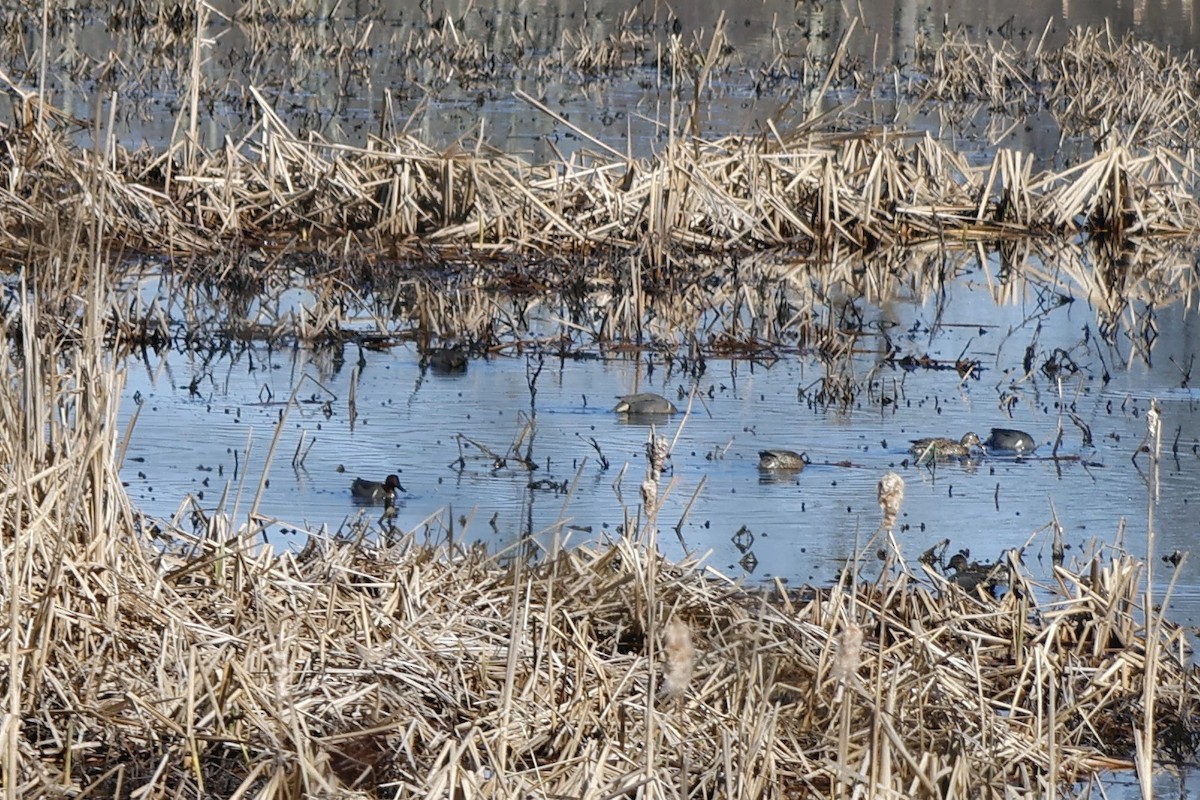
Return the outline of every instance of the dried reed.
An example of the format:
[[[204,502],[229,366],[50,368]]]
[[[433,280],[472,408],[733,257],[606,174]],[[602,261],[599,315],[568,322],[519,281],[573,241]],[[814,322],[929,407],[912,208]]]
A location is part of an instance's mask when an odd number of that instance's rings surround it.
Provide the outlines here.
[[[1145,141],[1145,112],[1137,124],[1111,130],[1092,159],[1071,168],[1033,172],[1031,155],[1000,149],[988,165],[977,166],[933,138],[878,131],[820,133],[805,125],[769,137],[677,138],[655,158],[630,159],[559,117],[557,121],[600,149],[579,152],[562,161],[535,165],[477,143],[437,150],[404,133],[372,138],[362,148],[290,130],[258,89],[248,88],[258,120],[240,141],[209,153],[189,136],[182,164],[174,148],[163,154],[130,153],[116,147],[99,160],[73,146],[63,114],[44,114],[7,132],[2,197],[6,210],[0,252],[24,254],[60,210],[85,201],[82,192],[90,174],[106,185],[106,246],[174,253],[208,252],[246,237],[369,249],[381,255],[416,254],[420,242],[447,252],[628,251],[658,266],[699,253],[753,252],[765,248],[870,249],[948,236],[971,238],[1074,233],[1084,229],[1122,237],[1187,233],[1200,227],[1200,188],[1193,149],[1172,150]],[[940,76],[939,70],[983,70],[982,59],[949,57],[976,51],[954,38],[934,55],[931,79],[949,85],[971,85],[971,77]],[[699,93],[719,59],[720,29],[687,67]],[[1143,51],[1128,45],[1106,50],[1092,40],[1092,60],[1138,61]],[[1156,102],[1189,109],[1199,104],[1165,88]],[[990,77],[986,86],[1030,85],[1022,74],[1019,80]],[[0,73],[15,94],[28,100],[30,93]],[[194,129],[197,98],[192,92],[189,126]],[[948,88],[938,88],[931,97],[955,96]],[[989,71],[1006,60],[990,59]]]

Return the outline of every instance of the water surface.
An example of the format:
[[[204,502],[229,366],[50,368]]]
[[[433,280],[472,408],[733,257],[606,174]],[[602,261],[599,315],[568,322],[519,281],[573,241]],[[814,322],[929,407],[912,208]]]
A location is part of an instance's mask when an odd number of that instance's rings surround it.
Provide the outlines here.
[[[1191,363],[1195,321],[1185,299],[1156,311],[1153,358],[1140,357],[1125,335],[1108,345],[1097,338],[1095,311],[1086,301],[1046,303],[1046,286],[1022,281],[1003,287],[998,262],[986,262],[960,275],[937,297],[862,304],[864,328],[887,331],[891,348],[951,363],[962,355],[978,363],[977,378],[946,369],[903,369],[884,357],[883,337],[864,338],[846,376],[870,388],[848,405],[816,401],[828,371],[813,355],[796,352],[771,363],[710,357],[700,378],[675,372],[644,353],[565,359],[533,349],[523,355],[473,359],[461,374],[424,370],[412,343],[374,351],[348,344],[340,361],[304,348],[248,347],[237,355],[213,358],[173,353],[129,364],[126,416],[142,402],[123,473],[135,502],[151,513],[169,517],[189,492],[205,509],[237,501],[245,514],[264,471],[269,479],[257,511],[278,521],[267,530],[274,542],[297,544],[293,529],[339,530],[355,513],[380,514],[350,502],[350,479],[398,474],[405,486],[395,525],[503,548],[531,537],[547,548],[554,541],[616,537],[637,525],[649,427],[611,413],[617,394],[658,390],[686,410],[657,429],[675,442],[658,522],[660,545],[673,556],[706,552],[711,567],[753,579],[828,582],[879,527],[875,482],[890,469],[904,476],[908,492],[896,538],[910,559],[948,539],[950,548],[990,561],[1009,548],[1020,548],[1035,574],[1048,574],[1055,525],[1061,526],[1068,557],[1089,554],[1098,543],[1120,543],[1143,554],[1152,513],[1157,554],[1189,549],[1196,533],[1195,487],[1200,484],[1200,399],[1179,365]],[[914,437],[987,433],[992,425],[1027,430],[1040,445],[1031,458],[993,455],[967,463],[916,466],[906,449]],[[757,468],[758,450],[783,447],[806,452],[813,464],[796,476],[763,475]],[[1133,457],[1145,437],[1151,397],[1161,404],[1164,452],[1156,477],[1148,453]],[[1200,573],[1190,559],[1183,566],[1175,602],[1188,623],[1200,608]],[[545,309],[545,318],[528,320],[533,329],[553,328],[556,318]],[[265,466],[277,425],[281,426],[269,469]],[[356,419],[349,412],[353,381]]]

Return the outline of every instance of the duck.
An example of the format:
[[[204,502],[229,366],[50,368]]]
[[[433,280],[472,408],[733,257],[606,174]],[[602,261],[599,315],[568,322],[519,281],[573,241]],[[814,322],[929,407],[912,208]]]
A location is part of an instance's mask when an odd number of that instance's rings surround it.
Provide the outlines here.
[[[677,413],[678,409],[672,402],[659,394],[646,392],[619,396],[617,405],[612,409],[616,414],[633,415],[668,415]]]
[[[800,472],[810,463],[806,454],[784,449],[768,449],[759,451],[758,469],[762,470]]]
[[[465,348],[459,345],[449,346],[450,347],[429,348],[422,354],[421,365],[430,369],[436,374],[452,374],[466,372],[469,362],[469,355]]]
[[[983,448],[982,442],[974,432],[967,432],[958,441],[942,437],[932,437],[913,440],[909,452],[917,456],[918,463],[931,459],[954,459],[965,458],[971,455],[972,448]]]
[[[996,586],[1006,584],[1008,580],[1008,568],[1002,564],[994,564],[970,562],[964,554],[958,553],[951,557],[948,563],[948,568],[954,570],[954,574],[947,577],[949,581],[963,589],[968,593],[974,593],[978,587],[983,586],[991,592]]]
[[[351,486],[351,494],[355,499],[373,502],[386,502],[393,498],[397,490],[403,492],[407,491],[401,484],[397,475],[389,474],[382,483],[361,478],[355,478]]]
[[[1026,453],[1034,451],[1037,445],[1032,436],[1024,431],[1013,429],[992,427],[989,438],[984,442],[984,447],[990,451],[1000,451],[1016,453]]]

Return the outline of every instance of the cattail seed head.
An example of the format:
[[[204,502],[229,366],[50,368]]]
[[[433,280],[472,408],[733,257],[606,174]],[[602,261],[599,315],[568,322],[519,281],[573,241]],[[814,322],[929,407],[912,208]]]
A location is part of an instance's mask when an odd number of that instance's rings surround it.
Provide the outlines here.
[[[657,477],[651,477],[643,481],[641,485],[641,493],[643,505],[648,514],[652,514],[656,511],[657,505],[657,494],[658,486]]]
[[[844,682],[848,680],[857,673],[860,662],[863,638],[863,632],[861,626],[851,623],[836,637],[836,652],[832,670],[833,677],[839,681]]]
[[[663,682],[663,692],[670,697],[678,696],[685,691],[692,678],[695,661],[695,652],[689,626],[675,616],[667,625],[665,638],[666,666]]]
[[[888,472],[878,481],[878,500],[883,516],[882,529],[889,530],[893,529],[904,499],[904,479],[895,472]]]
[[[665,469],[667,459],[669,455],[669,443],[666,437],[659,436],[647,440],[645,447],[649,474],[656,479]]]

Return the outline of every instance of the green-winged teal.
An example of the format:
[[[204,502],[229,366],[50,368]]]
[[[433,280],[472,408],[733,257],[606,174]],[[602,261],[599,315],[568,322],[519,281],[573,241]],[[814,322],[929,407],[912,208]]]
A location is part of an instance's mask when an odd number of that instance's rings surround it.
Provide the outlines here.
[[[1037,445],[1032,436],[1025,432],[1016,429],[998,428],[992,428],[990,435],[983,445],[988,451],[998,451],[1016,453],[1026,453],[1034,451]]]
[[[982,442],[974,432],[968,432],[958,441],[942,437],[933,437],[913,440],[909,451],[916,456],[920,463],[932,459],[952,459],[965,458],[971,455],[972,448],[982,448]]]
[[[675,405],[664,397],[655,393],[637,393],[618,397],[618,402],[613,409],[614,413],[629,415],[668,415],[677,413],[678,409]]]
[[[763,470],[800,472],[808,465],[809,460],[806,454],[784,449],[769,449],[759,451],[758,469]]]
[[[393,497],[397,490],[402,492],[407,491],[401,484],[397,475],[390,473],[383,482],[372,481],[361,478],[356,478],[351,485],[351,492],[353,497],[359,500],[374,502],[386,501]]]

